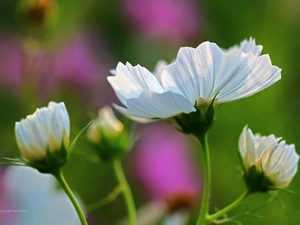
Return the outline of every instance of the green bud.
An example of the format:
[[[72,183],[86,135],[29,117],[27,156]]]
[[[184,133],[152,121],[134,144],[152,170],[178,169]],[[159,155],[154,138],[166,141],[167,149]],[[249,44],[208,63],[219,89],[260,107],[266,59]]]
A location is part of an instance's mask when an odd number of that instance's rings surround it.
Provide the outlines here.
[[[97,153],[103,161],[109,161],[115,158],[121,157],[127,153],[132,147],[133,141],[133,137],[120,121],[116,118],[112,110],[108,105],[98,111],[98,118],[94,120],[94,123],[88,128],[87,133],[87,138],[90,144],[93,146]]]

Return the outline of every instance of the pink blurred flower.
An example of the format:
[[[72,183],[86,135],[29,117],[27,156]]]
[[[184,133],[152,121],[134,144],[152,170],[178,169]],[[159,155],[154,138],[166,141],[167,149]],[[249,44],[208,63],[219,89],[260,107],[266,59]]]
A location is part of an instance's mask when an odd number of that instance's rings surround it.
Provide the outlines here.
[[[2,33],[0,36],[0,83],[2,87],[9,87],[7,88],[15,87],[19,87],[20,85],[21,64],[22,58],[22,52],[20,44],[17,40],[17,39],[12,36],[11,35],[6,33]]]
[[[161,1],[153,0],[125,0],[125,16],[134,27],[142,34],[146,37],[157,39],[162,39],[169,42],[170,41],[182,43],[198,37],[197,36],[201,28],[201,21],[199,5],[193,0],[159,0]]]
[[[180,208],[190,208],[200,199],[201,189],[201,175],[198,173],[190,154],[191,146],[187,136],[182,134],[173,128],[173,127],[163,123],[153,123],[142,129],[142,136],[136,144],[133,154],[133,173],[137,180],[143,187],[152,201],[165,201],[170,211]]]
[[[27,40],[21,40],[10,34],[0,34],[0,86],[19,95],[24,85],[29,85],[39,94],[48,99],[58,91],[69,89],[76,92],[88,102],[99,107],[99,103],[104,104],[112,103],[105,98],[99,98],[104,91],[110,91],[110,88],[102,88],[109,85],[107,85],[106,77],[109,73],[110,66],[109,57],[105,52],[104,45],[100,43],[99,38],[87,33],[80,32],[72,36],[56,49],[45,50],[35,46],[38,44]],[[110,96],[114,96],[112,91]]]

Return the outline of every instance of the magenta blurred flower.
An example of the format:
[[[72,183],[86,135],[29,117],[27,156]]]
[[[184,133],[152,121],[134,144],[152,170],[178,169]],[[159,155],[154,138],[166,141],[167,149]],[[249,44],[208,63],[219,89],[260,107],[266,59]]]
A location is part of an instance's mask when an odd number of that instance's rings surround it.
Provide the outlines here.
[[[180,208],[191,207],[200,199],[201,189],[201,176],[199,172],[198,174],[196,168],[191,158],[190,151],[191,147],[190,142],[185,135],[180,133],[172,127],[163,123],[148,124],[144,129],[142,129],[142,137],[137,141],[133,155],[133,173],[137,180],[143,187],[150,198],[154,201],[165,201],[170,211]]]
[[[107,86],[106,77],[110,68],[109,58],[99,40],[99,36],[97,38],[89,33],[80,32],[72,36],[56,49],[47,51],[38,47],[38,43],[26,40],[21,40],[10,34],[0,34],[0,86],[16,93],[22,90],[23,85],[30,84],[32,88],[35,88],[37,93],[48,99],[56,92],[67,88],[75,91],[89,103],[93,101],[93,105],[99,107],[99,103],[103,104],[112,103],[105,100],[108,98],[103,98],[104,103],[102,103],[99,97],[103,91],[103,87]],[[103,55],[96,54],[95,48],[102,54]],[[110,88],[106,88],[110,92]]]
[[[146,37],[157,39],[163,39],[163,41],[184,43],[197,37],[201,28],[201,22],[199,5],[193,0],[159,0],[161,1],[153,0],[125,0],[125,16],[136,29]]]

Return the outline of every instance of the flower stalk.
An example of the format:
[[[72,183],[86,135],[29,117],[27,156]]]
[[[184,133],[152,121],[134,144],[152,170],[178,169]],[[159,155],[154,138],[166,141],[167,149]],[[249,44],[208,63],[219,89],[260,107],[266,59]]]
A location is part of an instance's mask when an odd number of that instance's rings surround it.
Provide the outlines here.
[[[52,174],[57,180],[61,185],[65,192],[68,196],[72,203],[77,213],[82,225],[88,225],[87,221],[86,220],[83,212],[80,206],[71,190],[66,181],[63,175],[63,173],[61,169],[56,172],[57,173],[52,173]]]
[[[199,216],[196,225],[204,225],[209,212],[210,193],[211,189],[211,166],[209,149],[207,137],[208,136],[208,132],[204,132],[197,135],[196,136],[196,137],[202,145],[204,157],[204,170],[205,174],[204,181],[204,186],[202,202]]]
[[[242,193],[240,197],[238,198],[233,202],[227,206],[215,213],[206,217],[206,221],[207,223],[211,223],[219,218],[232,210],[238,206],[250,193],[247,189],[246,191]]]
[[[245,191],[240,197],[226,207],[211,215],[209,215],[209,209],[211,190],[211,166],[209,149],[207,136],[208,138],[208,132],[204,132],[197,135],[195,135],[201,144],[203,149],[204,159],[204,170],[205,174],[204,181],[204,186],[202,202],[199,217],[198,217],[196,225],[199,225],[210,224],[215,220],[229,212],[239,205],[244,199],[244,198],[250,194],[249,190]]]
[[[136,212],[135,205],[133,199],[132,193],[130,189],[129,185],[127,181],[122,167],[121,162],[119,159],[114,159],[112,162],[115,173],[121,188],[125,202],[127,207],[129,223],[131,225],[135,225],[137,224],[136,217]]]

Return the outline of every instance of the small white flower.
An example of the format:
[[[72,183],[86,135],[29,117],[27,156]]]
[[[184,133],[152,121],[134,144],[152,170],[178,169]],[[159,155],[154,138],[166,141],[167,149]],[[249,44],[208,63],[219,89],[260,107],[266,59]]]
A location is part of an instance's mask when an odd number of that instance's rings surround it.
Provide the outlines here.
[[[98,117],[88,129],[87,132],[87,138],[91,141],[95,143],[99,143],[101,141],[101,137],[103,134],[107,138],[111,138],[113,139],[120,135],[124,128],[122,123],[116,118],[111,107],[107,106],[102,108],[98,111]]]
[[[245,126],[241,134],[239,141],[239,148],[241,156],[243,160],[244,167],[246,174],[246,180],[252,188],[258,188],[275,189],[287,187],[296,173],[297,172],[299,156],[296,152],[294,144],[288,146],[285,141],[278,142],[282,138],[277,138],[273,135],[266,136],[262,136],[258,134],[254,135],[250,129]],[[258,179],[259,175],[262,179]],[[256,170],[253,170],[254,166]],[[261,182],[263,183],[256,183]]]
[[[22,155],[30,162],[36,162],[45,159],[47,156],[47,152],[55,152],[60,151],[63,146],[66,150],[69,146],[70,124],[69,117],[64,103],[62,101],[61,103],[49,102],[48,107],[44,107],[36,110],[34,114],[28,116],[15,124],[15,132],[17,144],[19,148]]]
[[[213,43],[207,42],[202,43],[196,48],[184,47],[179,50],[177,57],[174,63],[167,65],[163,63],[159,63],[153,74],[140,65],[134,66],[127,62],[126,65],[119,63],[116,69],[108,79],[118,97],[124,106],[114,106],[121,112],[129,117],[138,121],[148,121],[152,119],[164,119],[172,117],[182,113],[188,114],[197,110],[196,107],[209,103],[217,94],[217,102],[222,103],[231,101],[250,96],[270,86],[281,78],[281,70],[277,67],[272,65],[269,55],[260,55],[263,46],[256,46],[254,39],[244,40],[239,47],[235,46],[227,50],[223,50]]]

